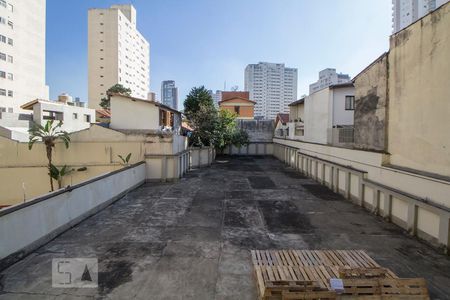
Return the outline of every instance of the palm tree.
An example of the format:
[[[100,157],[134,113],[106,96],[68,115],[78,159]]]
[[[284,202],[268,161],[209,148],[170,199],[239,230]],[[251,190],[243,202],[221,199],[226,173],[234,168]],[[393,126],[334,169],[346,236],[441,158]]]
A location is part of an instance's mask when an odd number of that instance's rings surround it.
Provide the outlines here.
[[[70,140],[69,134],[65,131],[61,130],[62,121],[58,121],[60,122],[54,126],[54,120],[50,120],[43,126],[35,123],[29,131],[30,137],[28,145],[30,150],[31,150],[35,142],[42,140],[46,148],[46,152],[48,161],[48,165],[49,175],[50,181],[51,191],[54,191],[53,181],[51,176],[52,164],[52,152],[54,147],[57,140],[62,140],[64,143],[66,148],[68,148]]]

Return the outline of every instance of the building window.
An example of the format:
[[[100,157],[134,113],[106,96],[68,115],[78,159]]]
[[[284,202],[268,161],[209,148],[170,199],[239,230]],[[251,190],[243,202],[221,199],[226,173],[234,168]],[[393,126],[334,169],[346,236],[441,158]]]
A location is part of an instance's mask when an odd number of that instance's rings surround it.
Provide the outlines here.
[[[240,106],[235,106],[234,108],[234,112],[238,115],[240,114]]]
[[[0,17],[0,23],[2,24],[6,24],[6,19],[4,17]]]
[[[0,78],[6,78],[6,72],[2,71],[0,71]]]
[[[345,99],[345,110],[354,110],[355,108],[355,96],[346,96]]]
[[[9,90],[8,91],[8,95],[9,97],[13,97],[13,91]]]
[[[8,61],[9,63],[13,63],[13,56],[9,55],[8,56]]]
[[[8,4],[8,8],[12,13],[14,10],[14,8],[12,4]]]
[[[90,124],[91,120],[91,116],[89,115],[84,115],[85,122],[89,122]]]
[[[6,90],[4,89],[0,89],[0,96],[6,96]]]
[[[6,61],[6,56],[7,58],[6,54],[0,52],[0,59]]]
[[[8,112],[11,113],[13,113],[13,108],[9,107],[11,108],[8,108]]]
[[[9,38],[8,39],[8,43],[9,45],[13,45],[13,39]]]
[[[14,26],[13,27],[13,22],[12,21],[8,21],[8,25],[12,30]]]
[[[7,6],[7,4],[5,0],[0,0],[0,5],[6,8]]]
[[[6,43],[6,37],[2,35],[0,35],[0,41],[4,43]]]
[[[74,120],[78,119],[78,117],[77,113],[73,113],[73,118]]]
[[[14,78],[13,74],[12,73],[8,73],[7,76],[7,77],[9,80],[13,80]]]

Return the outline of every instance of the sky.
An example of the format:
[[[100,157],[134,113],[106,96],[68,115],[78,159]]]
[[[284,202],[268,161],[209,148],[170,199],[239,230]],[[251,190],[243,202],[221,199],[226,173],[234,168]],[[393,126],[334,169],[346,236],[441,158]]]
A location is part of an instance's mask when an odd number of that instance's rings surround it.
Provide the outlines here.
[[[136,7],[138,29],[150,43],[150,89],[160,95],[161,80],[175,80],[179,90],[179,109],[191,87],[203,85],[212,90],[223,89],[225,81],[228,90],[235,85],[244,90],[244,70],[246,65],[262,61],[280,63],[298,69],[298,97],[308,93],[309,84],[316,81],[320,70],[330,67],[353,77],[388,49],[391,30],[391,0],[176,0],[130,0],[126,2],[110,0],[47,0],[47,46],[46,50],[47,78],[51,99],[56,99],[60,93],[66,92],[87,102],[87,13],[89,8],[102,8],[119,3],[131,3]]]

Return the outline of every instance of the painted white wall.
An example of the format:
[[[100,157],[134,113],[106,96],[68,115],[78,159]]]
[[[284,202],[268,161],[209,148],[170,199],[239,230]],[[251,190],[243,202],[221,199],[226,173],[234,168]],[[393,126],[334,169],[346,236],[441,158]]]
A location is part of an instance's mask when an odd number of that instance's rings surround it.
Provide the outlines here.
[[[68,132],[72,132],[82,130],[90,127],[91,123],[95,123],[95,110],[89,108],[74,106],[56,102],[37,102],[33,107],[33,121],[41,125],[46,125],[44,124],[48,121],[43,119],[44,111],[50,111],[59,112],[63,113],[63,121],[61,129]]]
[[[329,120],[331,119],[330,112],[330,93],[328,87],[310,95],[305,98],[305,135],[304,140],[306,141],[325,144],[327,143],[327,128],[329,128]]]
[[[345,96],[355,96],[355,87],[335,87],[331,90],[333,99],[332,104],[333,108],[332,121],[331,120],[332,126],[341,125],[353,125],[354,121],[354,110],[345,110]]]
[[[139,130],[157,130],[160,128],[159,121],[159,107],[149,101],[144,101],[140,100],[134,101],[129,98],[120,96],[111,96],[111,119],[110,128],[114,129]]]
[[[85,217],[93,210],[106,203],[127,190],[136,186],[144,181],[146,177],[146,171],[145,164],[140,164],[133,167],[78,187],[76,186],[69,192],[58,193],[58,191],[54,192],[56,195],[39,202],[37,198],[29,201],[30,202],[36,201],[36,203],[19,209],[7,214],[0,216],[0,241],[9,241],[0,243],[0,259],[4,258],[11,254],[16,252],[59,230],[80,218]]]

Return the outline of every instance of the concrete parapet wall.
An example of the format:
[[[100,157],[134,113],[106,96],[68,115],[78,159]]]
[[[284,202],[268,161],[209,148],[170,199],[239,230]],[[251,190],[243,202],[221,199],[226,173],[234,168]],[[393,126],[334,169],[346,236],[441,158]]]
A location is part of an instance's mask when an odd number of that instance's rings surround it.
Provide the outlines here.
[[[273,155],[273,143],[271,142],[250,142],[249,144],[241,147],[230,146],[225,149],[223,154],[232,155]]]
[[[33,250],[46,243],[64,231],[118,199],[130,190],[145,182],[146,172],[144,161],[136,164],[89,180],[71,187],[53,192],[21,204],[15,205],[0,211],[0,258],[0,270],[22,258]]]
[[[439,248],[443,248],[447,254],[450,249],[450,204],[448,196],[450,192],[450,182],[443,181],[427,177],[383,167],[384,154],[372,152],[347,149],[279,139],[274,139],[274,156],[303,173],[357,204],[383,217],[408,231],[410,234],[426,240],[431,244]]]
[[[199,148],[195,147],[196,148],[190,148],[189,151],[189,164],[190,168],[197,168],[211,165],[215,158],[216,153],[214,148],[212,147]]]
[[[274,135],[275,125],[273,120],[237,120],[237,124],[238,128],[245,130],[249,136],[250,142],[271,142]]]

